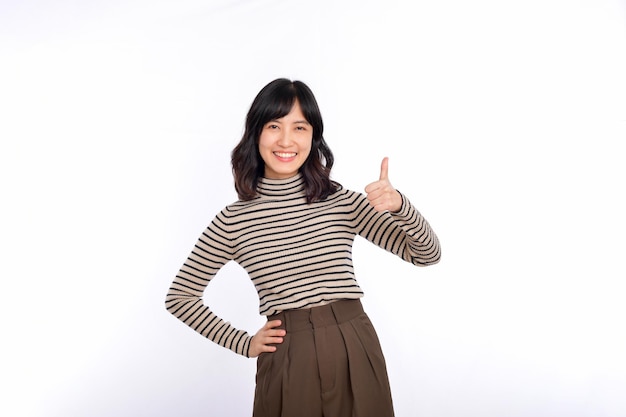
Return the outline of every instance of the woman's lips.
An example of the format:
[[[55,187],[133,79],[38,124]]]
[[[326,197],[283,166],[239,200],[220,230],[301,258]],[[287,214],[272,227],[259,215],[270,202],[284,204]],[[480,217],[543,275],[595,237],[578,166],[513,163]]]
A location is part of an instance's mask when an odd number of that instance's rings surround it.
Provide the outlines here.
[[[296,157],[297,153],[293,152],[273,152],[274,155],[279,159],[284,161],[288,161],[291,160]]]

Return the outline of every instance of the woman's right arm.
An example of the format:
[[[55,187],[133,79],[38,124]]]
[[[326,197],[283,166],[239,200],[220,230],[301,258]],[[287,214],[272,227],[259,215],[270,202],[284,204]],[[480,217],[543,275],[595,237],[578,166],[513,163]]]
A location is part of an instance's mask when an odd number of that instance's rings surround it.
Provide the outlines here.
[[[176,276],[167,294],[165,304],[169,312],[200,334],[218,344],[244,356],[250,356],[250,343],[252,338],[247,332],[237,329],[213,313],[209,307],[204,304],[202,297],[206,287],[222,266],[233,259],[233,249],[229,244],[227,226],[222,212],[216,217],[199,238],[193,249]]]

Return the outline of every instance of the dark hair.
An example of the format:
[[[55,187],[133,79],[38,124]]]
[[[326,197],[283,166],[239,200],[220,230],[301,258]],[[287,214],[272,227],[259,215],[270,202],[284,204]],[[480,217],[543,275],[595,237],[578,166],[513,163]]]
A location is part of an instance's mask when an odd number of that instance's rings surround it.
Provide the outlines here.
[[[247,114],[244,134],[237,146],[233,150],[231,156],[232,169],[235,181],[235,188],[241,200],[250,200],[256,197],[258,180],[264,175],[265,165],[258,148],[259,139],[263,128],[267,122],[283,117],[289,113],[297,99],[304,116],[311,125],[313,130],[311,152],[299,171],[304,179],[306,197],[308,203],[325,199],[329,195],[338,189],[338,184],[330,180],[330,172],[334,162],[333,154],[323,138],[323,122],[317,102],[311,90],[302,82],[281,78],[268,83],[256,96]]]

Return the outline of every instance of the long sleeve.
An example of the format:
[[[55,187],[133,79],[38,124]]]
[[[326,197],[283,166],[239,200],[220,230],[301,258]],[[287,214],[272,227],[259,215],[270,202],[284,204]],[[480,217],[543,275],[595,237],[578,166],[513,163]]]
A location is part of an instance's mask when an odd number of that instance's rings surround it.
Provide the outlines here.
[[[402,207],[397,213],[387,212],[379,213],[372,208],[364,195],[356,201],[354,221],[359,235],[388,251],[417,266],[426,266],[436,264],[440,260],[441,250],[438,238],[426,220],[402,193]]]
[[[224,216],[221,212],[207,228],[198,240],[191,253],[176,276],[166,296],[166,307],[168,311],[200,334],[218,344],[244,356],[248,356],[249,346],[251,337],[247,332],[237,329],[213,313],[209,307],[205,305],[202,298],[205,288],[223,265],[233,259],[233,249],[230,245],[227,231],[229,227],[223,222]]]

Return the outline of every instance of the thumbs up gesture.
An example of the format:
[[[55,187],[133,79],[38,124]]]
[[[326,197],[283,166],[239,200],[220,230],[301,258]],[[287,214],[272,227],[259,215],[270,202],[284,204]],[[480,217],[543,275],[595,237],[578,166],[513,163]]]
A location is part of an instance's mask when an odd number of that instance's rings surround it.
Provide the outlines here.
[[[393,187],[389,181],[388,176],[388,158],[386,157],[382,160],[379,180],[368,185],[365,189],[369,203],[375,210],[380,212],[385,211],[397,212],[401,209],[402,203],[402,199],[400,195]]]

